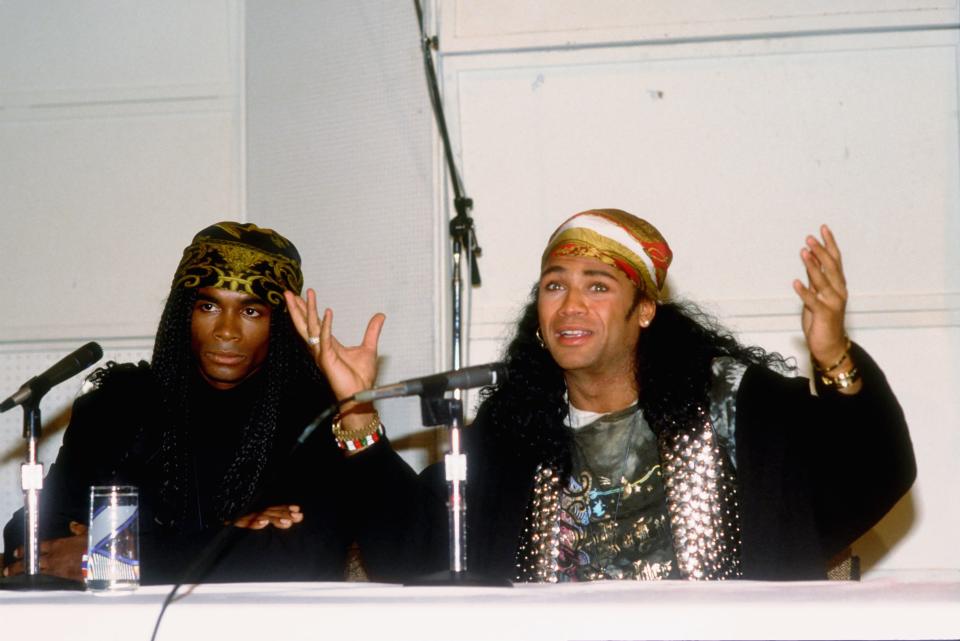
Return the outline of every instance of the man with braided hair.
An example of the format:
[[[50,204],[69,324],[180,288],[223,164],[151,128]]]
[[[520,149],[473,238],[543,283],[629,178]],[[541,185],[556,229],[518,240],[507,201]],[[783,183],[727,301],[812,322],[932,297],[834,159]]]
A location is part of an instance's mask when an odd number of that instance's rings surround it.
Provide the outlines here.
[[[507,381],[485,391],[475,422],[466,430],[469,570],[510,580],[552,582],[615,579],[824,579],[828,560],[873,526],[909,488],[917,471],[903,414],[880,369],[862,348],[848,341],[843,324],[847,295],[839,248],[827,226],[821,228],[822,240],[809,235],[801,255],[809,282],[795,281],[794,288],[803,304],[802,327],[816,372],[814,396],[806,379],[781,375],[789,368],[781,356],[743,345],[692,306],[666,300],[663,287],[673,252],[653,225],[622,210],[602,209],[575,214],[554,231],[542,255],[540,277],[506,352]],[[427,570],[447,567],[443,471],[435,466],[424,471],[425,486],[434,489],[422,516]]]
[[[366,437],[353,451],[366,450],[349,462],[328,434],[318,433],[289,461],[287,454],[304,427],[334,400],[330,386],[351,373],[351,353],[374,357],[383,315],[373,318],[362,343],[322,372],[294,327],[283,293],[297,301],[303,285],[299,254],[292,243],[276,232],[249,224],[222,222],[200,231],[183,253],[158,329],[151,364],[109,364],[91,376],[97,388],[77,399],[58,457],[45,480],[41,509],[41,572],[80,579],[89,485],[131,484],[140,488],[142,582],[167,583],[183,579],[221,581],[342,579],[348,545],[380,537],[339,488],[345,483],[361,495],[376,476],[371,469],[408,470],[388,447],[374,444],[379,437]],[[189,562],[224,527],[239,528],[210,572],[198,577],[182,576]],[[22,510],[4,528],[5,575],[22,572]],[[376,544],[365,557],[370,573],[390,576],[389,559],[376,556]],[[368,420],[369,416],[346,413],[341,428],[350,434]]]

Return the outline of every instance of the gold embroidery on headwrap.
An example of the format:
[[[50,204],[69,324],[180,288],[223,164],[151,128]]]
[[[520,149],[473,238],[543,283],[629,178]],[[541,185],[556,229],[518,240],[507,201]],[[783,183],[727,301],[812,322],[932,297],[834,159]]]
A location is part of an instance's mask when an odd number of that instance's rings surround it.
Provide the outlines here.
[[[242,239],[244,233],[257,233],[261,234],[279,249],[286,249],[292,246],[292,243],[272,229],[258,227],[252,224],[244,224],[232,222],[221,222],[213,226],[221,229],[238,240]]]
[[[296,251],[290,242],[272,230],[259,228],[254,225],[225,222],[214,225],[198,234],[193,243],[185,249],[172,284],[173,288],[213,287],[246,293],[258,297],[275,306],[282,307],[284,303],[283,292],[287,289],[299,294],[304,283]],[[243,240],[245,238],[261,243],[265,240],[288,255],[263,250]],[[237,241],[218,237],[215,230],[220,230]]]

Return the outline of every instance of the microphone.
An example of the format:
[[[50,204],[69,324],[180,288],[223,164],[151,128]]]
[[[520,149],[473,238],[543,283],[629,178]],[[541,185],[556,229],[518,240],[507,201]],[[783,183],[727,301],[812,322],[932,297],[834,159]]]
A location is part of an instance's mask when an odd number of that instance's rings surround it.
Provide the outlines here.
[[[380,399],[404,396],[438,394],[451,389],[465,389],[499,384],[507,380],[507,369],[504,363],[497,362],[473,366],[409,380],[356,393],[351,399],[357,402],[367,402]]]
[[[95,342],[89,342],[68,355],[41,374],[31,379],[22,385],[20,389],[0,404],[0,414],[16,406],[32,400],[39,400],[49,389],[80,372],[98,361],[104,355],[101,346]]]

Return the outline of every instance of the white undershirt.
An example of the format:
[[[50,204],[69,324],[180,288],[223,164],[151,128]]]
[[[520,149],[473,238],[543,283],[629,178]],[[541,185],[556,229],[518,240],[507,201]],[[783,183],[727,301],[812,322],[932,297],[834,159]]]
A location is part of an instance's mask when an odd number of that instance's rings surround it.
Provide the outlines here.
[[[565,394],[568,405],[568,414],[564,421],[565,425],[575,430],[590,424],[602,417],[613,412],[597,412],[579,409],[571,404]],[[635,406],[638,400],[634,400],[629,407]]]

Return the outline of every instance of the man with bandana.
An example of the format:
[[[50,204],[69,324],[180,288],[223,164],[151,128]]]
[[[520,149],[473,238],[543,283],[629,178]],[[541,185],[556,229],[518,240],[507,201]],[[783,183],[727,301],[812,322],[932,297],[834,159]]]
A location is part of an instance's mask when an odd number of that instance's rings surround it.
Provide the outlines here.
[[[327,361],[319,359],[320,331],[300,337],[294,323],[304,320],[284,300],[299,301],[303,283],[299,254],[291,242],[271,229],[223,221],[199,232],[183,253],[158,329],[151,364],[109,364],[91,377],[96,389],[78,397],[58,457],[46,477],[42,494],[40,572],[80,580],[90,485],[136,485],[140,493],[141,566],[143,583],[171,583],[178,580],[243,581],[342,579],[348,546],[357,541],[365,549],[364,559],[372,575],[391,576],[391,559],[379,553],[378,538],[385,536],[342,488],[350,488],[351,496],[369,494],[366,504],[376,510],[379,495],[373,484],[391,470],[409,477],[410,471],[382,440],[382,427],[370,406],[346,407],[334,422],[336,440],[320,430],[291,458],[287,456],[304,427],[333,401],[339,387],[373,382],[363,363],[376,362],[376,346],[384,315],[374,315],[359,346],[346,348],[331,337],[329,322],[323,336]],[[4,529],[4,575],[22,573],[23,514],[19,511]],[[226,526],[233,535],[211,569],[200,576],[183,576],[188,564]]]
[[[506,352],[507,381],[485,391],[475,422],[466,431],[469,571],[517,581],[554,582],[612,579],[824,579],[828,561],[876,523],[910,487],[917,471],[903,414],[880,369],[862,348],[847,338],[844,321],[847,292],[839,249],[831,231],[823,225],[820,239],[808,235],[801,256],[808,280],[792,285],[803,305],[802,327],[815,371],[813,394],[808,379],[783,375],[793,368],[779,355],[743,345],[692,305],[668,300],[663,289],[673,252],[653,225],[622,210],[583,211],[564,222],[549,239],[541,260],[540,277]],[[423,473],[432,496],[423,502],[424,568],[445,569],[447,549],[442,469],[433,466]]]

